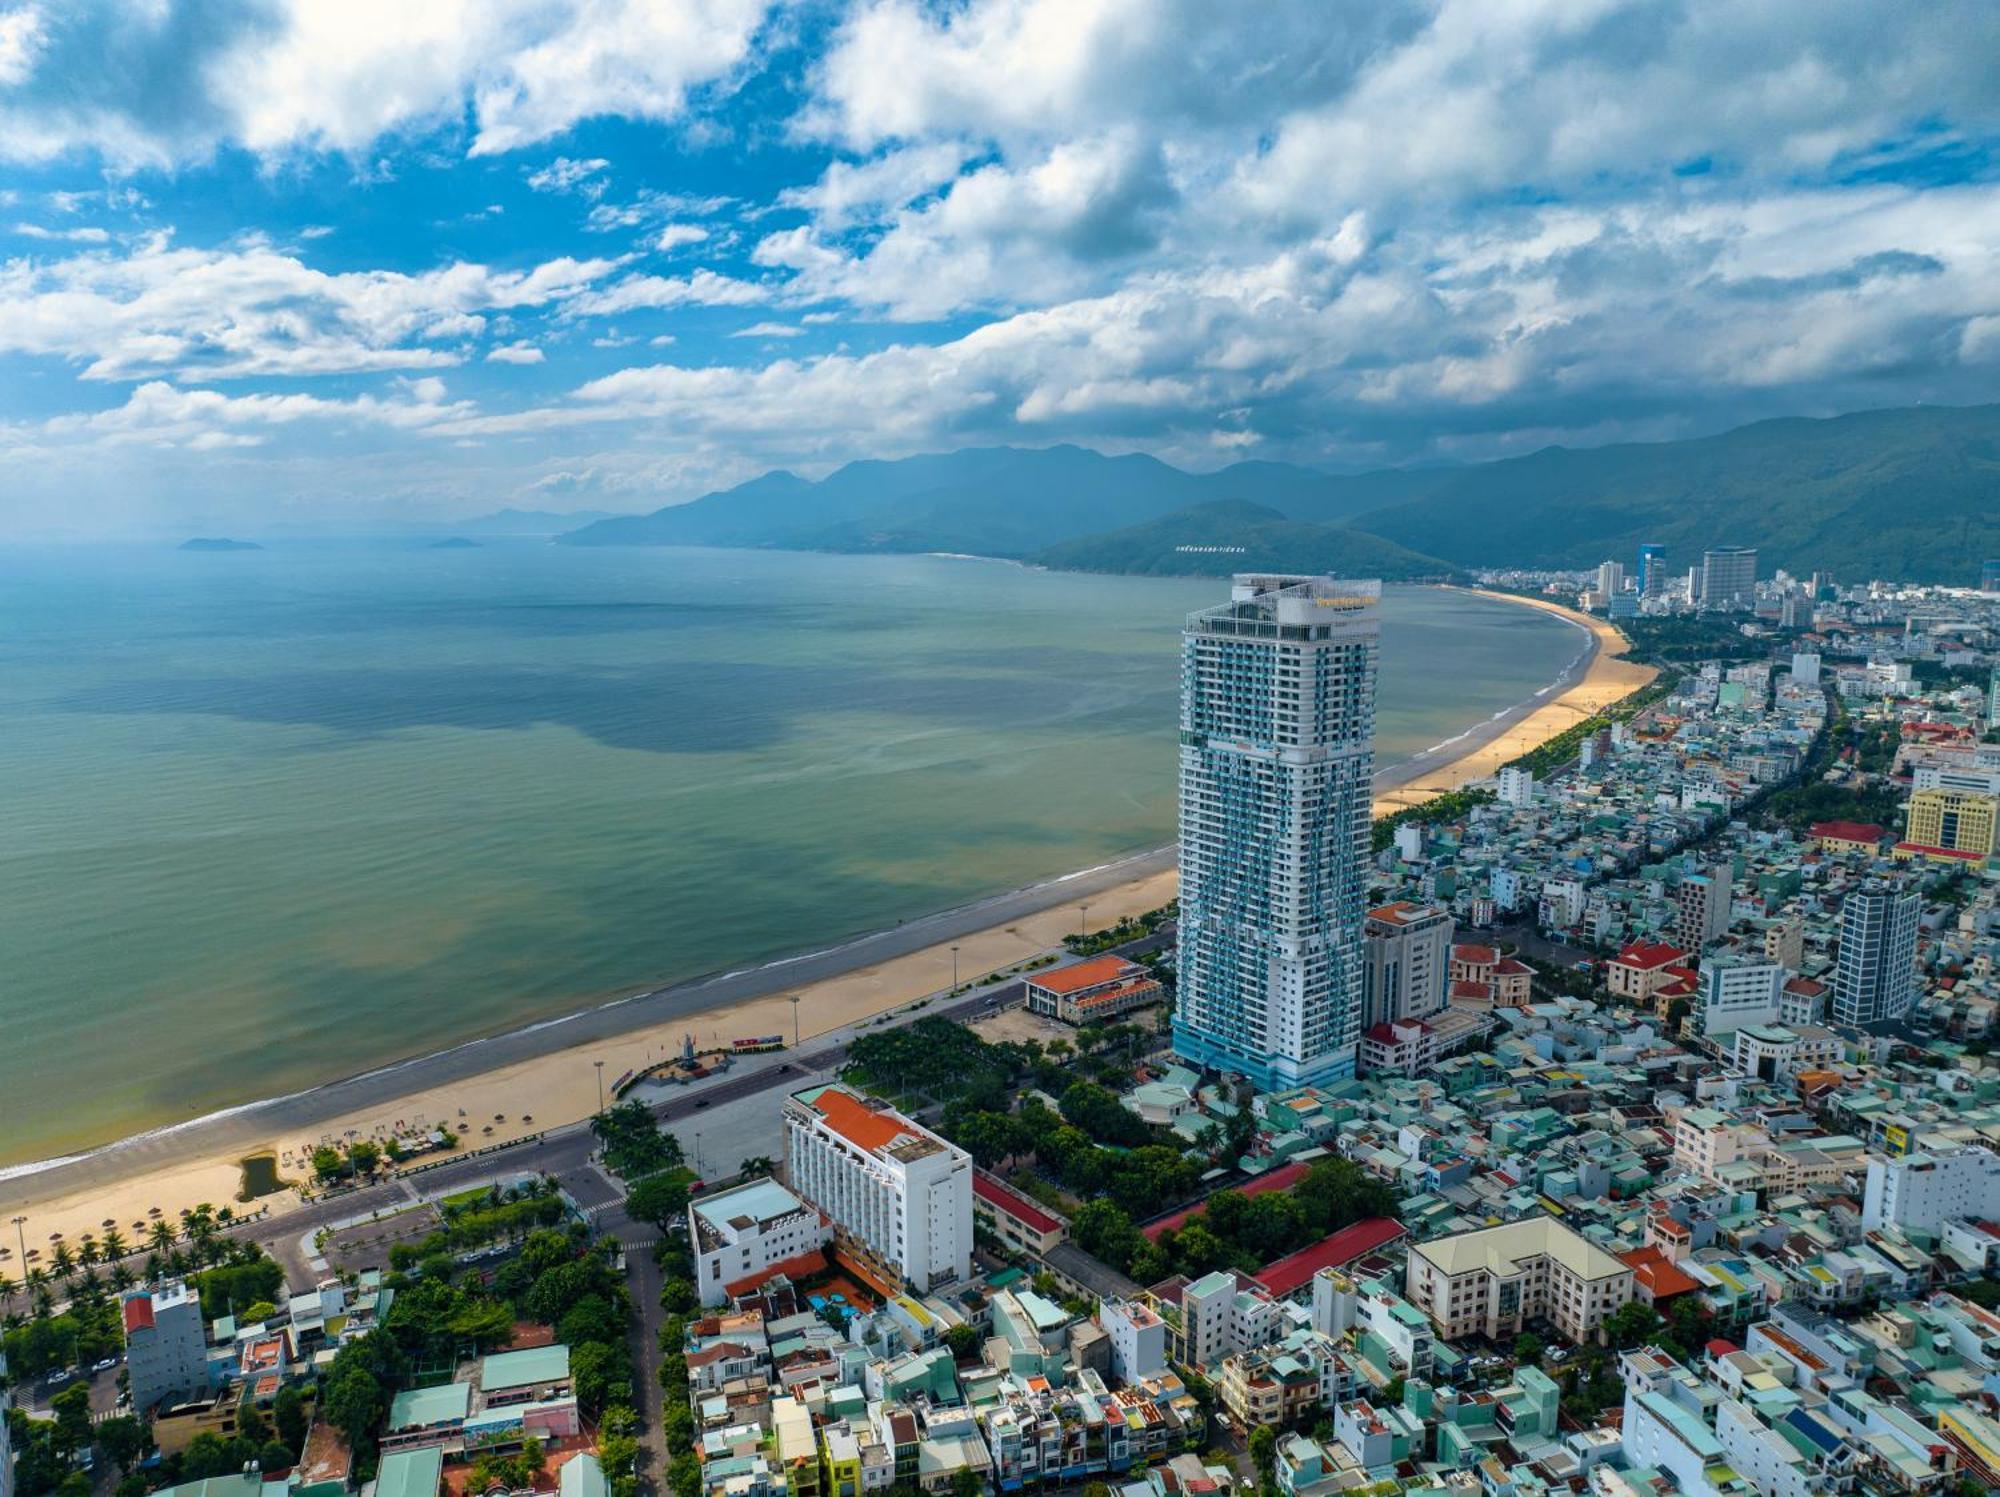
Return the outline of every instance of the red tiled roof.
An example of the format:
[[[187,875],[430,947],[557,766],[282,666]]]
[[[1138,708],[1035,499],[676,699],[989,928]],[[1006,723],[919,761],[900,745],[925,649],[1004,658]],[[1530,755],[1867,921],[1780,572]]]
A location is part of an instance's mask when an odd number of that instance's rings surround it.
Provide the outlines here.
[[[1808,828],[1811,837],[1863,843],[1879,843],[1883,836],[1883,829],[1880,825],[1841,820],[1814,823]]]
[[[1420,905],[1410,901],[1396,901],[1367,911],[1367,918],[1389,924],[1401,925],[1418,916],[1427,916],[1434,913],[1434,907]]]
[[[1698,1282],[1677,1267],[1669,1257],[1656,1248],[1642,1247],[1619,1255],[1621,1261],[1633,1269],[1635,1279],[1649,1290],[1655,1301],[1676,1295],[1695,1291],[1700,1288]]]
[[[1984,861],[1983,855],[1974,852],[1904,841],[1895,844],[1894,851],[1918,854],[1928,858],[1941,857],[1976,862]]]
[[[1719,1357],[1733,1354],[1741,1349],[1734,1343],[1721,1337],[1710,1340],[1706,1345],[1706,1350],[1711,1357]]]
[[[1453,945],[1451,959],[1471,965],[1490,965],[1498,960],[1497,950],[1490,946],[1471,944]]]
[[[1465,979],[1457,979],[1450,984],[1449,997],[1454,998],[1493,998],[1494,992],[1492,984]]]
[[[889,1144],[901,1137],[916,1135],[897,1119],[867,1106],[853,1095],[834,1087],[828,1087],[818,1094],[813,1105],[829,1127],[859,1147],[872,1152]]]
[[[725,1293],[733,1297],[753,1292],[769,1280],[781,1274],[794,1279],[806,1277],[827,1271],[828,1265],[826,1257],[821,1249],[815,1248],[772,1264],[764,1269],[725,1284]]]
[[[124,1328],[128,1337],[138,1329],[152,1330],[155,1326],[155,1318],[150,1295],[141,1293],[126,1299],[123,1303]]]
[[[1803,976],[1793,976],[1784,985],[1784,991],[1801,996],[1812,997],[1823,995],[1827,990],[1824,984]]]
[[[1322,1268],[1341,1267],[1385,1246],[1406,1235],[1406,1227],[1390,1218],[1370,1218],[1338,1230],[1317,1243],[1265,1266],[1254,1278],[1274,1297],[1285,1297],[1306,1283]]]
[[[1144,975],[1144,969],[1123,957],[1107,955],[1031,976],[1027,980],[1029,985],[1056,994],[1066,994],[1137,975]]]
[[[1305,1176],[1310,1166],[1304,1163],[1291,1163],[1279,1167],[1234,1189],[1244,1197],[1252,1197],[1276,1190],[1287,1189]],[[1205,1201],[1175,1213],[1141,1228],[1148,1241],[1158,1241],[1161,1235],[1170,1230],[1177,1230],[1205,1210]]]
[[[1619,966],[1648,971],[1670,966],[1683,960],[1688,953],[1665,943],[1636,941],[1627,944],[1612,961]]]
[[[1030,1200],[983,1171],[975,1170],[973,1178],[974,1195],[985,1200],[997,1210],[1024,1222],[1033,1229],[1044,1234],[1059,1230],[1062,1224],[1058,1219]]]
[[[1499,961],[1495,966],[1495,975],[1533,975],[1535,969],[1513,957],[1508,957]]]

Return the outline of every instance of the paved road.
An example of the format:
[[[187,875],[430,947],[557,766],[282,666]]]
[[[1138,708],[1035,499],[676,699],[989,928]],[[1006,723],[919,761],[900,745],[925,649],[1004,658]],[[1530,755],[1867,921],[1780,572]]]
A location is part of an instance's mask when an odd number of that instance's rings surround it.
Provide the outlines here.
[[[0,1212],[131,1177],[196,1156],[255,1146],[273,1137],[315,1136],[329,1120],[563,1049],[819,981],[1073,902],[1174,867],[1175,850],[1168,847],[1116,861],[1096,869],[933,914],[779,963],[689,980],[600,1006],[529,1031],[511,1032],[232,1113],[198,1120],[170,1134],[129,1139],[32,1174],[0,1181]]]

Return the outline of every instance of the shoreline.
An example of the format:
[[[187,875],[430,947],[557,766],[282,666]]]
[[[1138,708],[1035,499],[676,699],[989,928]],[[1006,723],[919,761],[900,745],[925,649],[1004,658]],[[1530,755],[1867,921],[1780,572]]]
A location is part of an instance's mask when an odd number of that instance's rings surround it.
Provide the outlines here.
[[[183,1204],[233,1202],[241,1157],[273,1151],[288,1178],[304,1173],[296,1156],[322,1139],[385,1133],[397,1125],[449,1125],[468,1151],[577,1121],[594,1112],[598,1061],[613,1077],[665,1054],[689,1031],[705,1042],[790,1030],[798,1013],[800,1042],[932,998],[950,988],[956,959],[966,984],[1059,945],[1081,903],[1089,902],[1100,926],[1163,904],[1176,893],[1174,846],[1136,854],[755,966],[703,974],[273,1098],[250,1101],[65,1156],[0,1167],[0,1207],[74,1238],[108,1220],[135,1222],[157,1205],[173,1216]],[[1588,632],[1591,639],[1554,681],[1512,708],[1376,774],[1373,814],[1384,814],[1493,773],[1508,758],[1644,683],[1655,672],[1618,659],[1629,646],[1614,628],[1556,605],[1468,588],[1498,601],[1543,607]]]

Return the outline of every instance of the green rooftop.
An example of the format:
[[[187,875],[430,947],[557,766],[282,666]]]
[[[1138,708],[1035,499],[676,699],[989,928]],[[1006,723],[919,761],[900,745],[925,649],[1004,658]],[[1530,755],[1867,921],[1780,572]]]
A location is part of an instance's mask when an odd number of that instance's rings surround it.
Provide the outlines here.
[[[436,1387],[399,1392],[393,1399],[388,1424],[389,1430],[417,1429],[464,1421],[469,1411],[470,1389],[469,1384],[455,1382]]]
[[[418,1449],[393,1451],[383,1456],[380,1463],[376,1486],[376,1497],[438,1497],[444,1454],[441,1446],[431,1446]]]
[[[486,1393],[566,1382],[570,1374],[570,1355],[568,1346],[554,1345],[490,1355],[483,1360],[480,1385]]]

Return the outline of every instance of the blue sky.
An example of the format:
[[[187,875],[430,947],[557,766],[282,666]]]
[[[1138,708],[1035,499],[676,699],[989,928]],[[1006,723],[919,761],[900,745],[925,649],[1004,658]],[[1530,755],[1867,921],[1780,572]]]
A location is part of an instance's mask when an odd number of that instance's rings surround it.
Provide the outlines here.
[[[2000,200],[1992,150],[2000,113],[2000,8],[1990,5],[1449,0],[1216,6],[1211,0],[341,0],[0,0],[0,536],[364,525],[473,515],[504,506],[649,510],[781,465],[816,475],[845,460],[982,444],[1075,442],[1207,468],[1250,456],[1349,468],[1698,433],[1769,415],[1992,399],[2000,366]]]

